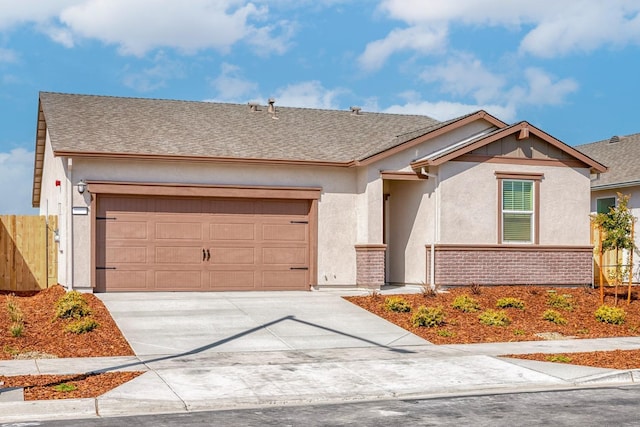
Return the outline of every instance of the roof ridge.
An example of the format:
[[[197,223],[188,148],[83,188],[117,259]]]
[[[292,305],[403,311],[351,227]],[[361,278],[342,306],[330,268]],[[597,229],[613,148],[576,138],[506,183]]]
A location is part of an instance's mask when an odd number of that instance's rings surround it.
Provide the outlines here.
[[[162,98],[108,95],[86,94],[62,92],[48,91],[39,91],[40,96],[45,95],[52,95],[89,98],[96,98],[118,100],[136,100],[154,102],[154,101],[182,103],[209,104],[227,106],[233,106],[244,107],[250,102],[259,102],[261,106],[267,107],[267,103],[263,104],[259,101],[250,101],[247,103],[227,102],[202,100],[191,100]],[[350,109],[308,107],[290,106],[275,104],[277,110],[299,110],[325,112],[347,113],[352,114]],[[378,115],[402,117],[414,117],[427,118],[439,122],[441,122],[428,115],[422,114],[408,114],[361,110],[359,115]]]

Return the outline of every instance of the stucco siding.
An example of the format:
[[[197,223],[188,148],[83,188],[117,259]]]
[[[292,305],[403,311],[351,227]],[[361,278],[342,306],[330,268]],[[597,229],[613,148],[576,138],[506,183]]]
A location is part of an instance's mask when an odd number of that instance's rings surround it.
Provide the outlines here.
[[[433,240],[434,222],[433,205],[432,201],[434,194],[432,190],[433,184],[427,180],[421,181],[391,181],[385,191],[388,195],[387,248],[387,273],[388,281],[394,283],[421,283],[426,282],[426,261],[424,255],[424,245]]]
[[[356,191],[356,169],[300,167],[278,167],[243,165],[229,165],[180,162],[150,162],[120,161],[116,163],[97,160],[76,160],[74,167],[74,175],[80,179],[91,180],[197,184],[224,185],[302,187],[322,187],[322,193],[318,205],[318,273],[317,282],[321,285],[347,285],[354,284],[356,279],[355,255],[354,246],[357,242]],[[76,219],[77,242],[83,253],[89,254],[91,232],[89,217]],[[90,281],[90,270],[76,269],[76,282]],[[78,254],[77,260],[84,266],[90,266],[90,259]],[[89,206],[88,199],[83,205]],[[376,203],[373,195],[373,201],[366,203]],[[76,203],[83,203],[81,199]]]
[[[58,158],[54,157],[48,131],[47,133],[45,143],[44,159],[42,177],[42,183],[40,197],[40,215],[57,215],[58,219],[58,228],[59,242],[57,243],[58,257],[58,283],[67,284],[67,279],[70,275],[70,267],[67,261],[67,255],[71,248],[70,223],[70,212],[67,208],[70,195],[71,185],[67,175],[67,167],[65,158]],[[56,186],[56,180],[60,180],[60,186]]]
[[[496,172],[518,172],[544,175],[540,183],[539,230],[539,245],[589,245],[589,177],[587,169],[576,169],[567,167],[518,165],[510,164],[458,162],[452,161],[442,166],[440,174],[442,197],[442,214],[440,243],[455,244],[498,244],[498,231],[499,199]]]

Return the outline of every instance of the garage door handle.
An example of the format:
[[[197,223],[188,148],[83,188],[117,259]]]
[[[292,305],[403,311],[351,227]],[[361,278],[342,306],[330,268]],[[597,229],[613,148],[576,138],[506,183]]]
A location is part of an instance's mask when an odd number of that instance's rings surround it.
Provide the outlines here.
[[[210,250],[208,249],[206,250],[207,256],[207,261],[209,261],[211,256],[210,254]]]
[[[205,261],[206,259],[206,253],[205,249],[202,249],[203,254],[203,258],[202,261]]]
[[[290,270],[308,270],[308,267],[290,267]]]

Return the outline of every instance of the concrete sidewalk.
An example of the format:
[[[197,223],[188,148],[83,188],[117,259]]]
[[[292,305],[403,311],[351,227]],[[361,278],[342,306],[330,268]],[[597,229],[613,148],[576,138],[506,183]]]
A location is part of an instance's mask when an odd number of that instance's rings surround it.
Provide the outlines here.
[[[548,353],[622,349],[640,349],[640,338],[625,338],[436,346],[345,301],[337,295],[321,293],[236,294],[235,293],[184,295],[115,294],[105,297],[105,303],[135,351],[137,356],[110,358],[26,360],[0,361],[0,372],[4,375],[40,374],[72,374],[108,371],[139,370],[147,371],[135,379],[95,399],[18,402],[0,402],[0,422],[9,422],[222,409],[235,407],[428,397],[633,383],[640,380],[638,371],[621,371],[496,357],[503,354],[542,352]]]
[[[176,357],[168,355],[148,359],[137,357],[0,361],[0,371],[16,374],[69,374],[73,373],[130,370],[148,371],[135,379],[95,399],[76,399],[52,401],[0,402],[0,422],[34,421],[38,420],[178,412],[272,405],[319,403],[364,400],[417,398],[608,385],[630,384],[640,381],[640,371],[623,371],[503,358],[481,353],[511,353],[515,348],[509,343],[500,351],[502,344],[478,345],[477,355],[469,345],[395,347],[387,349],[366,347],[362,348],[233,353],[229,352],[191,355]],[[590,351],[595,340],[555,342],[559,351]],[[599,349],[640,348],[640,340],[608,339]],[[536,350],[555,351],[551,342]]]

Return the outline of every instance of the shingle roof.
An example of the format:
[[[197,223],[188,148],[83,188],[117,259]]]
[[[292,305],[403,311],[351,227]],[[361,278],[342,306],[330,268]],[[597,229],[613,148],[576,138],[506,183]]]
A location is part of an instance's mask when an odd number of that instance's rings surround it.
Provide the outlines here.
[[[236,104],[81,95],[41,92],[40,103],[54,152],[63,152],[211,157],[329,162],[348,162],[365,158],[398,145],[407,140],[406,135],[424,134],[441,123],[427,116],[388,114],[363,112],[357,115],[347,111],[281,107],[276,105],[276,120],[263,105],[258,112],[251,112],[248,105]]]
[[[601,175],[599,179],[592,182],[592,188],[622,186],[640,182],[640,133],[619,137],[619,142],[610,142],[611,139],[580,145],[574,147],[588,156],[608,166],[608,172]]]

